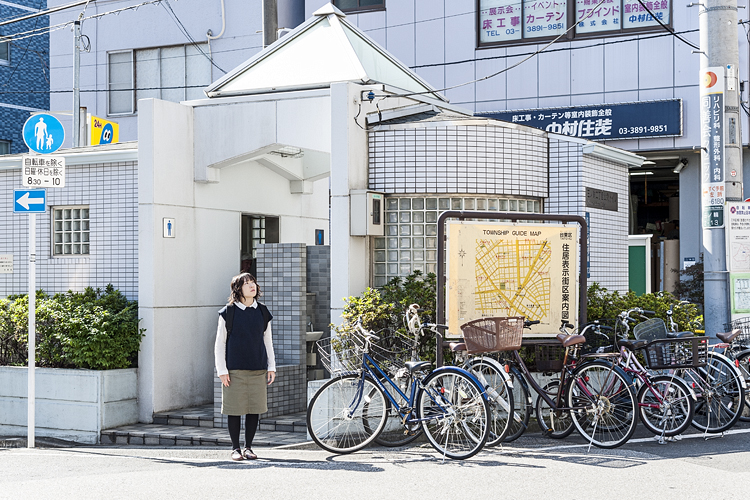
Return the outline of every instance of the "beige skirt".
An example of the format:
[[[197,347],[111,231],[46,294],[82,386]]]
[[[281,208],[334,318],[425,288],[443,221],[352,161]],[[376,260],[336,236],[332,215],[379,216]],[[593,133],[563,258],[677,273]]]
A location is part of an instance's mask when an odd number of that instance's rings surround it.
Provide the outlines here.
[[[267,412],[267,370],[229,370],[230,383],[229,387],[222,385],[222,402],[221,413],[227,415],[263,414]]]

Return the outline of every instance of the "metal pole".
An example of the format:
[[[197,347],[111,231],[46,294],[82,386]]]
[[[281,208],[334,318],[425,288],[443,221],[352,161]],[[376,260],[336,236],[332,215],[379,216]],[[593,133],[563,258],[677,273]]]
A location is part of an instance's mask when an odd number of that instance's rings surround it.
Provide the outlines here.
[[[74,22],[75,35],[74,52],[74,61],[73,106],[73,140],[72,147],[79,147],[80,145],[80,73],[80,30],[81,22],[80,19]]]
[[[588,232],[587,223],[584,217],[571,215],[542,214],[528,213],[482,212],[446,211],[441,213],[438,219],[437,274],[437,294],[436,323],[446,323],[445,298],[446,289],[445,270],[445,221],[449,218],[461,220],[468,219],[501,219],[515,221],[521,220],[538,221],[553,221],[567,223],[577,223],[581,229],[581,233],[579,237],[580,258],[579,271],[579,297],[578,301],[579,307],[579,327],[587,322],[587,268],[586,257],[588,253]],[[443,363],[442,335],[438,335],[436,339],[436,366],[441,367]]]
[[[725,75],[723,137],[723,145],[724,170],[721,174],[724,181],[724,200],[742,200],[742,159],[740,125],[738,84],[739,58],[737,28],[737,0],[704,0],[699,5],[699,16],[701,55],[701,75],[707,67],[723,67]],[[704,309],[706,333],[714,337],[717,332],[724,331],[724,325],[730,319],[726,245],[724,227],[715,228],[709,227],[702,221],[704,272]],[[709,151],[706,144],[702,144],[703,148],[701,152],[703,169],[709,164],[714,151]]]
[[[27,429],[28,433],[27,444],[28,448],[35,448],[35,307],[36,273],[35,264],[36,256],[35,252],[36,240],[36,214],[30,212],[29,217],[29,269],[28,273],[29,279],[28,305],[29,309],[28,318],[28,409]]]
[[[278,34],[277,0],[262,0],[263,40],[263,46],[264,48],[272,44],[276,41]]]

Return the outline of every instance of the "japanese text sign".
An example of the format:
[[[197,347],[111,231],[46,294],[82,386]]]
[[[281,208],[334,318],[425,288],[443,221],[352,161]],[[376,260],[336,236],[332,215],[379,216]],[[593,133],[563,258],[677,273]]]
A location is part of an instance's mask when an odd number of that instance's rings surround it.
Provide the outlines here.
[[[724,227],[725,182],[724,145],[724,67],[710,67],[701,70],[700,89],[700,122],[702,155],[701,162],[702,196],[701,200],[702,210],[702,225],[704,229]]]

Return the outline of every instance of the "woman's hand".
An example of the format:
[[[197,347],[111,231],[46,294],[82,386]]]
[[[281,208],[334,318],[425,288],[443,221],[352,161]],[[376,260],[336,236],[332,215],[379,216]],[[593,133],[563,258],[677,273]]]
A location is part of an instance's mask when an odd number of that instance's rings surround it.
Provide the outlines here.
[[[275,376],[275,371],[268,371],[267,373],[268,385],[270,385],[275,381],[276,375]]]
[[[230,378],[228,374],[224,374],[226,375],[220,375],[220,378],[224,387],[229,387],[230,383]]]

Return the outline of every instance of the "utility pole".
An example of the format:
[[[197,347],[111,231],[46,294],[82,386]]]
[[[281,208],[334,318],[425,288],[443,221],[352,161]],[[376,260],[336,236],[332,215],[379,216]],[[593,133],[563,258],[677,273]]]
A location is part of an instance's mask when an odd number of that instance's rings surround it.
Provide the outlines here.
[[[700,44],[701,132],[702,225],[704,269],[704,316],[706,333],[712,336],[725,330],[724,326],[730,319],[730,307],[724,222],[724,205],[726,201],[743,200],[742,177],[742,143],[740,129],[738,70],[739,66],[737,0],[700,0],[699,7]]]
[[[79,147],[80,145],[80,54],[81,22],[80,18],[83,14],[74,22],[74,29],[75,33],[74,40],[74,60],[73,107],[73,136],[72,147]]]
[[[277,0],[262,0],[263,37],[263,46],[264,48],[270,45],[276,41],[278,34],[278,17]]]

